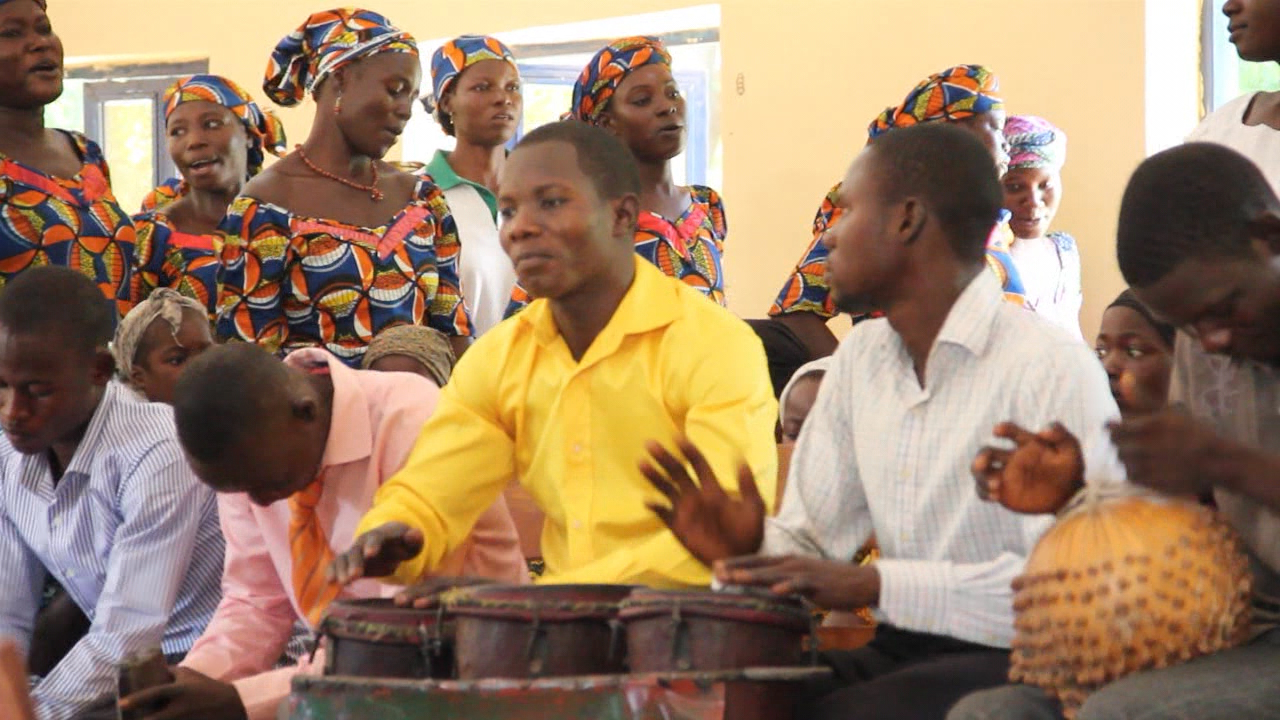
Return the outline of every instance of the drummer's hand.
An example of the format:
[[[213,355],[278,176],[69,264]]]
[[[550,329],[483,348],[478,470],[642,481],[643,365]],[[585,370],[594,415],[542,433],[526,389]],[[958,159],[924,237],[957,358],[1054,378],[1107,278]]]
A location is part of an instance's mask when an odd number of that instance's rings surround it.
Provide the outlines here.
[[[1130,481],[1168,494],[1200,496],[1212,488],[1208,479],[1214,476],[1210,463],[1214,458],[1229,455],[1227,443],[1211,429],[1196,421],[1180,407],[1172,407],[1113,423],[1109,427],[1111,437]]]
[[[179,667],[173,669],[175,682],[140,691],[120,700],[119,705],[120,710],[141,710],[143,720],[247,720],[247,712],[235,687],[230,684],[218,681],[190,669]]]
[[[389,522],[365,533],[356,539],[350,549],[335,557],[327,572],[327,578],[344,586],[362,577],[381,577],[392,574],[401,563],[416,556],[423,549],[424,537],[422,531],[400,522]]]
[[[1084,462],[1081,447],[1077,439],[1059,423],[1055,423],[1045,430],[1034,434],[1013,423],[1006,422],[996,426],[993,432],[996,437],[1012,440],[1016,448],[1009,450],[986,446],[979,451],[971,467],[980,498],[998,503],[1015,512],[1034,514],[1057,512],[1084,484]]]
[[[808,556],[766,556],[754,555],[715,562],[714,573],[717,580],[725,584],[764,587],[779,595],[800,594],[821,608],[829,610],[852,610],[878,604],[880,589],[880,578],[874,564],[858,565]]]
[[[740,466],[738,476],[741,499],[735,499],[725,492],[705,458],[687,439],[682,437],[677,442],[679,449],[694,469],[698,479],[697,485],[690,478],[684,464],[657,442],[651,441],[646,446],[653,460],[640,461],[640,470],[670,502],[670,507],[653,504],[647,505],[666,525],[691,554],[705,564],[710,565],[717,560],[755,552],[761,546],[766,508],[755,483],[751,470],[745,463]]]

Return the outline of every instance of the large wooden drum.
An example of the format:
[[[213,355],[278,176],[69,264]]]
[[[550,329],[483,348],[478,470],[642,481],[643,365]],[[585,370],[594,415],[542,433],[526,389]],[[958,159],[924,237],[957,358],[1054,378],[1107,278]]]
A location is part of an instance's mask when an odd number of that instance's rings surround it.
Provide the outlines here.
[[[621,585],[560,585],[518,586],[495,585],[473,588],[453,594],[446,603],[455,621],[458,677],[463,680],[495,678],[532,678],[619,673],[624,672],[625,641],[615,620],[619,602],[632,592],[633,587]]]
[[[317,633],[326,643],[325,675],[341,675],[372,678],[447,679],[454,675],[453,625],[443,614],[443,606],[438,603],[427,609],[397,607],[391,599],[365,599],[333,602]]]
[[[731,670],[743,668],[796,666],[802,663],[804,637],[810,633],[813,617],[800,600],[757,592],[674,591],[639,589],[622,604],[618,615],[626,630],[630,669],[635,672]]]

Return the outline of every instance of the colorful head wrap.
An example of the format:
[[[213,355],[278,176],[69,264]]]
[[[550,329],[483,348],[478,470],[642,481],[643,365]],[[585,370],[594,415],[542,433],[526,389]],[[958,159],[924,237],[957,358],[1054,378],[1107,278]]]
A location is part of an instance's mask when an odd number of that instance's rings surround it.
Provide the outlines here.
[[[887,108],[868,127],[869,139],[873,139],[892,129],[941,120],[955,121],[1003,109],[1003,101],[997,93],[999,89],[998,78],[986,68],[978,65],[959,65],[933,75],[919,83],[906,97],[899,106]]]
[[[456,359],[448,339],[443,333],[430,327],[415,325],[398,325],[379,332],[369,344],[361,361],[362,368],[367,369],[379,359],[390,356],[406,356],[422,364],[439,387],[443,387],[447,383]]]
[[[449,41],[436,50],[432,57],[431,63],[432,93],[422,99],[424,107],[440,121],[438,110],[439,101],[450,88],[459,75],[468,67],[484,60],[505,60],[519,71],[515,57],[507,46],[495,38],[481,35],[464,35]]]
[[[1176,335],[1176,327],[1158,320],[1150,309],[1135,296],[1131,289],[1125,289],[1106,309],[1114,307],[1126,307],[1135,311],[1147,321],[1168,346],[1173,347]]]
[[[1042,168],[1060,172],[1065,162],[1067,138],[1064,132],[1044,119],[1036,116],[1014,116],[1007,119],[1004,129],[1004,134],[1009,146],[1010,161],[1009,169],[1028,168]]]
[[[353,61],[385,52],[397,52],[418,56],[416,41],[409,34],[394,27],[387,18],[375,12],[352,8],[341,8],[313,14],[291,34],[282,39],[273,51],[265,75],[263,89],[272,100],[283,107],[296,105],[332,72]]]
[[[181,328],[184,310],[190,310],[199,314],[202,318],[208,316],[208,308],[199,301],[182,295],[176,291],[168,288],[156,288],[149,297],[132,308],[118,325],[111,349],[116,362],[118,373],[125,382],[129,382],[142,338],[155,320],[160,319],[165,320],[175,338]]]
[[[598,51],[581,73],[573,88],[571,109],[565,117],[595,124],[617,88],[631,72],[647,65],[658,63],[671,66],[671,56],[658,38],[649,36],[634,36],[617,40]]]
[[[182,78],[164,92],[163,102],[166,121],[178,106],[191,101],[206,101],[226,107],[239,118],[248,131],[251,139],[248,154],[248,176],[252,177],[262,170],[265,150],[279,157],[287,148],[283,125],[272,112],[262,110],[243,89],[229,79],[214,75],[200,74]]]

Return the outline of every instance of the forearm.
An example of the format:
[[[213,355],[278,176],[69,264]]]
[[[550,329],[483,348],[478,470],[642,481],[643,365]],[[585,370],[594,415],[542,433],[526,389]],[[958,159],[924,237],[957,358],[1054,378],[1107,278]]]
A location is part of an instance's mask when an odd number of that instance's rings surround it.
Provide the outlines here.
[[[994,647],[1009,647],[1013,633],[1013,622],[1011,581],[1024,570],[1025,558],[1011,553],[1005,553],[991,561],[980,563],[957,563],[945,561],[879,559],[875,564],[880,580],[878,608],[889,623],[903,629],[950,636]]]
[[[1260,503],[1273,511],[1280,511],[1280,456],[1220,438],[1211,454],[1204,471],[1211,485],[1217,486]]]

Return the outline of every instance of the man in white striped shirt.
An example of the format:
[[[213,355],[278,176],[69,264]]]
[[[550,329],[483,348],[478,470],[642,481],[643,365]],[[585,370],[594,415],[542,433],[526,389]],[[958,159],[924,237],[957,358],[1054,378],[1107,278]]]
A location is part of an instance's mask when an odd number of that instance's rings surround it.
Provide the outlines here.
[[[825,654],[835,680],[812,689],[798,716],[816,719],[942,718],[951,704],[970,691],[1005,683],[1013,619],[1010,584],[1050,517],[1026,517],[981,501],[973,491],[969,465],[997,422],[1011,418],[1036,428],[1058,419],[1085,437],[1118,413],[1105,375],[1089,349],[1039,317],[1003,301],[999,283],[984,264],[985,243],[1000,211],[1001,193],[989,152],[967,132],[941,124],[897,130],[874,141],[850,167],[842,189],[843,217],[828,235],[828,279],[842,311],[882,310],[887,317],[859,324],[841,343],[796,448],[779,516],[767,520],[749,477],[739,478],[743,500],[728,498],[690,447],[682,447],[700,477],[696,488],[679,463],[658,446],[650,447],[659,466],[646,471],[674,505],[655,509],[696,556],[715,565],[717,581],[806,595],[822,607],[840,610],[872,605],[881,620],[875,639],[863,649]],[[874,532],[882,555],[873,565],[855,566],[849,560]]]
[[[38,720],[115,717],[116,666],[130,653],[159,648],[171,662],[182,656],[201,633],[219,602],[223,547],[213,492],[197,480],[182,454],[169,406],[147,403],[111,379],[115,366],[108,349],[115,311],[90,279],[64,267],[44,267],[27,270],[0,290],[0,552],[0,634],[28,645],[46,573],[54,577],[92,622],[89,631],[32,691]]]

